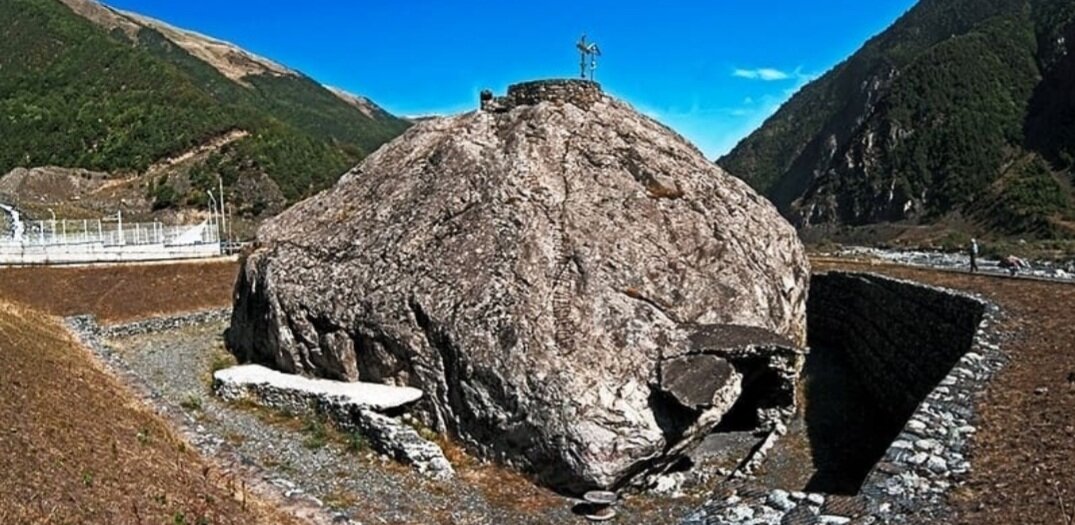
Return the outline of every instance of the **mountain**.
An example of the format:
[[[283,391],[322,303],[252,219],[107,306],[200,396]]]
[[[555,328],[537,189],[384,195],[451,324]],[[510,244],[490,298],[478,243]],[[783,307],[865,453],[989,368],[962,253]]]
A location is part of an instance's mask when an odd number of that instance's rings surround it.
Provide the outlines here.
[[[867,42],[858,52],[797,93],[766,122],[717,163],[767,195],[800,228],[821,230],[894,222],[906,225],[937,225],[971,233],[1057,237],[1073,236],[1072,167],[1075,151],[1075,3],[1068,0],[922,0],[884,32]]]
[[[185,207],[204,208],[208,199],[204,191],[216,187],[216,174],[221,174],[231,200],[253,215],[294,202],[332,184],[337,176],[410,125],[366,99],[328,88],[298,72],[223,42],[131,13],[115,10],[91,0],[0,0],[0,149],[0,175],[16,168],[80,169],[108,173],[115,181],[106,188],[128,187],[121,200],[127,204],[141,196],[144,205],[156,210]]]

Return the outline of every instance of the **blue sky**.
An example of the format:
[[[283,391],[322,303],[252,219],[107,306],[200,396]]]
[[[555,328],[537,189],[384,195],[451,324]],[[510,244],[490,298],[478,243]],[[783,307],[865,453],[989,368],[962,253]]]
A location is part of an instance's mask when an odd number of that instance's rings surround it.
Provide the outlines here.
[[[885,28],[914,4],[914,0],[716,0],[691,2],[589,1],[556,0],[535,2],[495,1],[353,1],[209,0],[105,0],[114,7],[134,11],[225,40],[299,70],[321,82],[369,97],[390,111],[405,116],[452,113],[473,109],[483,87],[501,92],[511,83],[530,79],[578,75],[578,57],[573,45],[584,31],[603,48],[597,76],[606,90],[681,132],[712,158],[722,155],[753,130],[799,87],[853,53],[862,43]]]

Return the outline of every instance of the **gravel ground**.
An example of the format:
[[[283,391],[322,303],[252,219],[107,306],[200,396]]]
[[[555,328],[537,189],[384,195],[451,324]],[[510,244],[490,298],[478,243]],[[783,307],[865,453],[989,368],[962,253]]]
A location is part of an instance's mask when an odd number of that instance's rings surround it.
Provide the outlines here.
[[[581,523],[585,520],[571,512],[572,501],[539,488],[500,468],[464,461],[457,465],[458,477],[450,482],[432,482],[406,467],[366,452],[350,453],[342,444],[331,441],[322,446],[310,446],[310,434],[303,432],[302,423],[269,420],[259,410],[228,405],[211,396],[210,379],[213,363],[224,355],[221,336],[225,323],[215,322],[179,329],[107,340],[109,345],[159,396],[159,401],[184,412],[195,421],[201,448],[211,454],[223,448],[236,453],[269,474],[272,483],[283,490],[287,498],[313,498],[338,512],[342,523],[344,516],[359,523],[470,524],[516,524]],[[645,495],[627,499],[615,523],[676,524],[689,512],[696,500],[692,498],[660,500]]]

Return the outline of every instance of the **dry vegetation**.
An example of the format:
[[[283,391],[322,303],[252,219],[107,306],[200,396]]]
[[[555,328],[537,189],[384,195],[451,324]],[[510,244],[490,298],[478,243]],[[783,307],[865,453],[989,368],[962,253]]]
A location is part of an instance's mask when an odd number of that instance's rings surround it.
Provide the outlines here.
[[[20,306],[0,302],[0,347],[5,359],[0,374],[0,472],[0,523],[150,523],[199,524],[294,523],[246,494],[245,484],[216,470],[191,451],[160,418],[139,404],[117,380],[97,366],[89,353],[68,335],[58,319]]]
[[[1012,360],[988,386],[977,405],[981,419],[971,447],[973,469],[965,486],[953,498],[957,512],[954,523],[979,525],[1024,523],[1071,524],[1075,515],[1075,347],[1075,285],[983,276],[885,265],[870,265],[817,260],[815,270],[837,269],[867,270],[941,286],[980,293],[1001,306],[1006,313],[1000,329],[1012,335],[1002,346]]]
[[[118,323],[151,316],[155,314],[181,312],[229,306],[238,266],[232,261],[150,264],[83,267],[38,267],[0,268],[0,297],[54,315],[63,316],[92,313],[103,323]]]

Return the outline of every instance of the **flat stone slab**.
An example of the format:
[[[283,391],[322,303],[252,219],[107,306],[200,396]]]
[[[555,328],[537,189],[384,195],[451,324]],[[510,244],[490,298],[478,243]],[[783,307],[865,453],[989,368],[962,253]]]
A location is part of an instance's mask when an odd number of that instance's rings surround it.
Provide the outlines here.
[[[226,399],[240,398],[252,393],[263,395],[269,390],[302,398],[315,398],[330,399],[337,403],[359,407],[376,411],[383,411],[401,407],[413,403],[422,397],[423,392],[417,388],[395,386],[373,383],[349,382],[309,378],[299,375],[283,373],[260,365],[250,364],[219,370],[214,373],[214,385],[218,395]]]
[[[418,400],[423,394],[419,389],[370,383],[334,381],[283,373],[258,365],[242,365],[214,372],[214,391],[220,398],[231,401],[247,399],[263,406],[293,411],[298,414],[317,414],[329,418],[342,430],[359,432],[368,439],[371,446],[375,451],[411,465],[420,473],[436,480],[445,480],[454,477],[454,470],[438,445],[423,438],[414,428],[380,412],[402,407]]]
[[[590,491],[584,494],[583,499],[589,503],[599,505],[611,505],[617,502],[618,497],[617,497],[616,493],[609,491],[593,490],[595,491]]]

